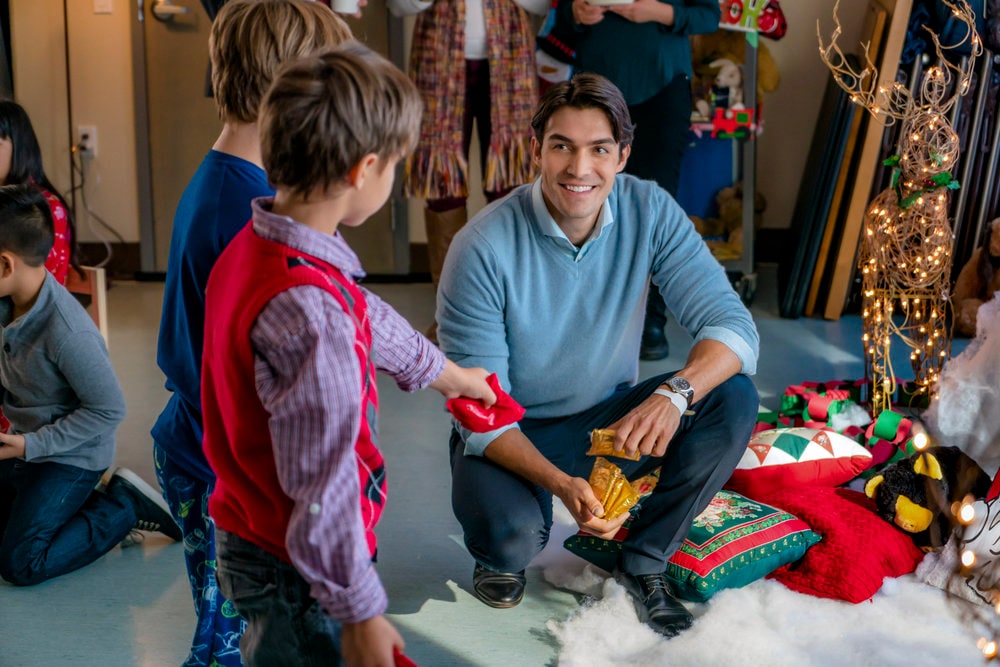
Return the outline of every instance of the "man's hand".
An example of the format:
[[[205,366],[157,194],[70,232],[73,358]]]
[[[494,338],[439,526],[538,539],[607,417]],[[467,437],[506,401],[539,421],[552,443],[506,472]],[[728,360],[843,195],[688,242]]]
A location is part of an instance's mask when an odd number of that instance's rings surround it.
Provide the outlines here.
[[[674,11],[672,5],[655,0],[636,0],[628,4],[610,6],[608,9],[628,20],[636,23],[657,22],[670,26],[674,24]]]
[[[615,430],[614,450],[624,450],[626,454],[632,455],[638,452],[642,455],[661,457],[665,454],[668,445],[679,425],[681,415],[670,399],[656,394],[651,394],[648,398],[618,421],[608,427]]]
[[[356,623],[344,623],[342,630],[342,653],[346,667],[394,667],[393,649],[397,647],[401,653],[404,648],[404,641],[392,624],[382,615]]]
[[[0,433],[0,460],[15,458],[22,458],[25,454],[25,439],[24,435],[12,435],[4,433]]]
[[[486,408],[490,408],[496,401],[496,395],[486,382],[486,378],[490,375],[489,371],[481,368],[463,368],[447,359],[443,373],[433,382],[429,386],[448,398],[464,397],[481,400]]]
[[[613,520],[605,520],[601,518],[605,511],[587,480],[580,478],[574,477],[568,479],[564,487],[558,490],[557,495],[571,513],[578,525],[583,531],[604,539],[612,539],[629,517],[628,511]]]
[[[593,5],[583,0],[573,0],[572,9],[573,17],[575,22],[584,25],[592,25],[598,23],[603,20],[606,9],[604,6]],[[651,0],[655,3],[659,0]]]

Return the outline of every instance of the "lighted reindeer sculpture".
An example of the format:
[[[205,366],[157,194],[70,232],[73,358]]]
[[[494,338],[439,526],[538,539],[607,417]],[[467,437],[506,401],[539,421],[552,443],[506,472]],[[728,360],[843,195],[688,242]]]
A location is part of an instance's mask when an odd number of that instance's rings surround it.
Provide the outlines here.
[[[928,398],[950,353],[951,335],[946,316],[949,305],[953,236],[948,215],[950,191],[960,185],[951,175],[959,153],[959,140],[949,121],[949,111],[968,90],[976,57],[982,53],[981,39],[974,29],[974,15],[965,0],[943,0],[969,31],[958,44],[942,45],[937,35],[929,30],[939,61],[925,72],[916,97],[900,82],[878,87],[878,73],[864,44],[866,65],[860,72],[851,67],[837,43],[842,29],[834,8],[835,29],[828,45],[819,34],[820,55],[842,88],[884,125],[901,124],[896,155],[885,162],[894,168],[891,185],[873,199],[864,220],[859,256],[863,295],[863,338],[867,371],[872,380],[870,400],[873,416],[890,407],[898,385],[890,357],[891,342],[897,337],[911,349],[910,360],[915,376],[915,397]],[[971,56],[959,65],[949,62],[943,52],[971,41]]]

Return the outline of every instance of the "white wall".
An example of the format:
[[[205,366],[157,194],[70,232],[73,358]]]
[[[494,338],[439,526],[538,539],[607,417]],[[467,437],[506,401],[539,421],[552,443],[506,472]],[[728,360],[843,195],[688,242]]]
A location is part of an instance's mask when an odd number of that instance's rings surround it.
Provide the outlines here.
[[[760,39],[767,46],[778,65],[782,81],[776,91],[766,94],[763,111],[764,134],[760,136],[758,145],[757,188],[765,197],[768,205],[762,221],[763,227],[786,228],[790,226],[799,186],[829,73],[819,56],[816,25],[819,19],[824,41],[828,41],[834,25],[832,3],[821,0],[805,0],[801,2],[785,2],[780,5],[788,21],[789,30],[781,40]],[[840,0],[838,14],[844,31],[840,43],[845,53],[856,49],[868,0]]]
[[[15,97],[28,110],[42,146],[44,168],[58,189],[68,196],[70,188],[70,147],[76,139],[74,128],[81,124],[97,126],[98,155],[85,161],[86,195],[88,205],[129,243],[139,241],[135,155],[129,0],[76,0],[66,3],[69,39],[70,89],[67,94],[63,0],[13,0],[10,4]],[[85,212],[78,195],[77,220],[79,240],[87,242],[110,236],[106,231],[100,230]],[[95,13],[95,6],[111,6],[111,13]]]

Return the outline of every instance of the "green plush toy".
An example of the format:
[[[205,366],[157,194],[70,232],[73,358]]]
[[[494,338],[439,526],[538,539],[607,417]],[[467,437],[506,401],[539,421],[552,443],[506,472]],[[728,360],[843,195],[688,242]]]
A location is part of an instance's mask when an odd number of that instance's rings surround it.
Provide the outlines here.
[[[917,545],[926,548],[939,548],[947,542],[953,526],[953,504],[961,501],[970,495],[976,499],[985,498],[992,480],[977,463],[957,447],[939,447],[928,448],[890,465],[867,482],[865,488],[866,495],[875,501],[880,516],[910,534]]]

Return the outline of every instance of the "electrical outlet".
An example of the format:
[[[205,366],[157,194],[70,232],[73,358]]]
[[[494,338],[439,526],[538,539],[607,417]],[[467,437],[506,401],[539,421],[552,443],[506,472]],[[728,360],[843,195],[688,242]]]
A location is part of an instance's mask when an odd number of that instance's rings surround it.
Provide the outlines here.
[[[93,125],[79,125],[77,129],[77,145],[82,155],[88,157],[92,158],[97,156],[97,127]]]

